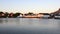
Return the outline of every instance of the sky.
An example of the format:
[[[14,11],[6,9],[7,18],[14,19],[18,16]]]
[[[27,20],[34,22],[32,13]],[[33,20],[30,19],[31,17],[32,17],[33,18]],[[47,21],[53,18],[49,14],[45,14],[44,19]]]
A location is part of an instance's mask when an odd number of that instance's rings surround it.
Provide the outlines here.
[[[56,11],[60,8],[60,0],[0,0],[0,11],[7,12],[11,13],[10,12],[16,13],[15,12],[27,13],[29,12],[38,13],[50,13]]]

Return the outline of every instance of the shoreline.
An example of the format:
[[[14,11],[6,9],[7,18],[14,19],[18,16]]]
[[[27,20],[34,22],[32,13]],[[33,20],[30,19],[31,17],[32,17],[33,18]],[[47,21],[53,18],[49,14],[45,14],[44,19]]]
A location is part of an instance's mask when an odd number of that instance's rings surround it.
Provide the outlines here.
[[[60,18],[55,18],[43,17],[16,17],[19,18],[34,18],[45,19],[60,19]],[[13,18],[15,17],[10,17]],[[10,18],[9,16],[8,18]]]

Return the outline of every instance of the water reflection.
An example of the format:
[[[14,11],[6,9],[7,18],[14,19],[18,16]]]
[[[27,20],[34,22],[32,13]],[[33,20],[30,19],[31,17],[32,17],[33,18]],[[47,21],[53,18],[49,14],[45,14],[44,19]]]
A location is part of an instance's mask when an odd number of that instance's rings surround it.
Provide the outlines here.
[[[0,24],[4,22],[2,21],[4,20],[0,19]]]
[[[0,22],[2,25],[5,24],[11,25],[9,24],[14,25],[19,25],[17,24],[22,25],[26,25],[39,26],[47,26],[50,27],[48,26],[53,27],[57,27],[59,25],[60,27],[60,22],[59,24],[60,21],[59,20],[51,19],[43,19],[31,18],[2,18],[1,17]]]

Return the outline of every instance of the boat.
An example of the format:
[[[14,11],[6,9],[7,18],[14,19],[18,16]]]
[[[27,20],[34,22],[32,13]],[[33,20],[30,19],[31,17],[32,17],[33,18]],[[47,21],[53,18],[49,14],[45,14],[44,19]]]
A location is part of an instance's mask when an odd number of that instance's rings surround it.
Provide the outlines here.
[[[55,16],[54,19],[60,19],[60,16]]]

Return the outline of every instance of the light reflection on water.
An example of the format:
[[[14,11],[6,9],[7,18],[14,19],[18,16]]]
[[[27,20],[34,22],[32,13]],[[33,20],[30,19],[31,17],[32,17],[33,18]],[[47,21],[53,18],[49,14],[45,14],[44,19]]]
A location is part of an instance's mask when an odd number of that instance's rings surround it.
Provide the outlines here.
[[[16,33],[21,34],[19,33],[24,34],[60,34],[60,20],[58,19],[45,19],[33,18],[0,18],[0,33],[4,33],[2,34],[6,33],[10,34],[8,33],[12,34],[10,33],[14,34],[12,33],[18,34]]]

